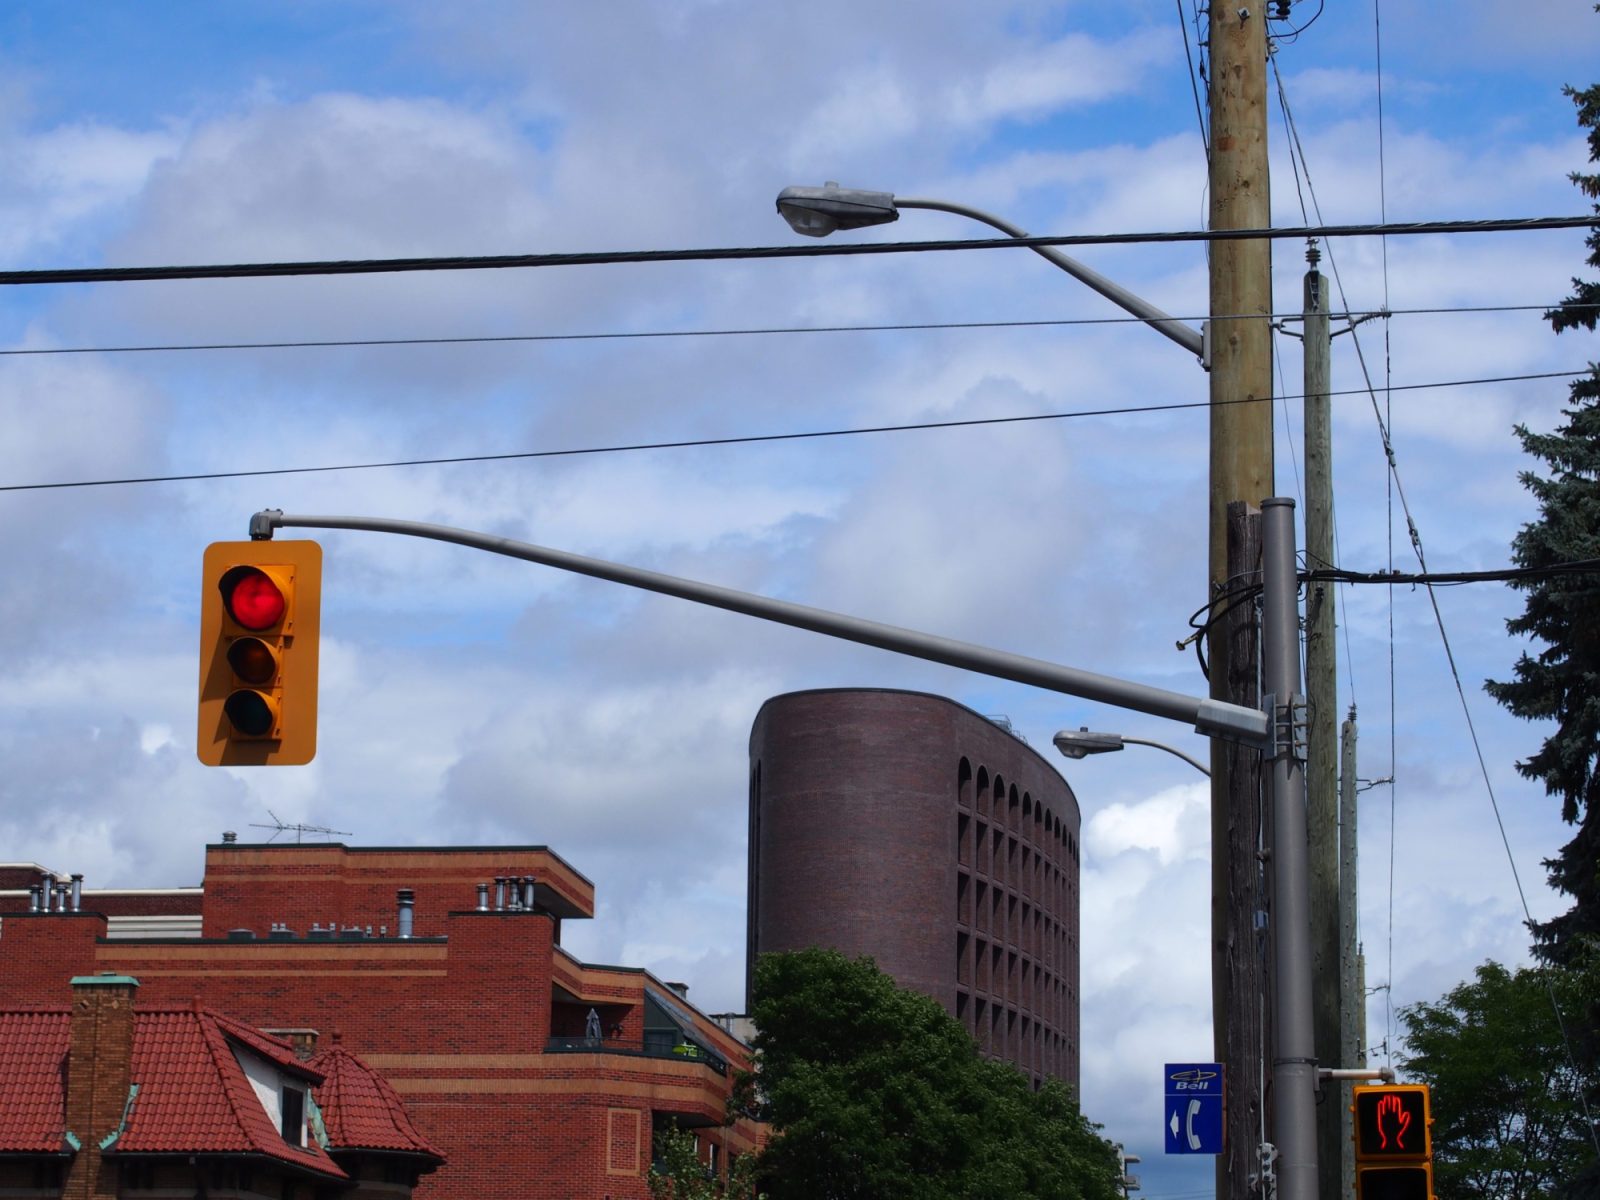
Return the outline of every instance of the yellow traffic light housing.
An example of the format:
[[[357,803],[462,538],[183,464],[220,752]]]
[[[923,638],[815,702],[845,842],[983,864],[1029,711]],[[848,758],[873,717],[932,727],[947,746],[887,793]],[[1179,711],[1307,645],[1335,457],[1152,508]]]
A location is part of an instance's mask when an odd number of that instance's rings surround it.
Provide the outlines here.
[[[1356,1193],[1358,1200],[1432,1200],[1431,1126],[1432,1122],[1430,1092],[1426,1085],[1406,1084],[1377,1086],[1356,1086],[1353,1090],[1353,1137],[1355,1144]]]
[[[314,541],[216,542],[206,549],[203,566],[197,755],[207,765],[302,765],[315,755],[322,547]]]

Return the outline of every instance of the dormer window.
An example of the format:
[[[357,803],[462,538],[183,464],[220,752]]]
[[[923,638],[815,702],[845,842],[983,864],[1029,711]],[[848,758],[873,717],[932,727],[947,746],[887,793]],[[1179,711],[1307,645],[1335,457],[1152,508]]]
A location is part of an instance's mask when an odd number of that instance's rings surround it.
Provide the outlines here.
[[[283,1086],[280,1095],[280,1127],[284,1140],[292,1146],[304,1146],[305,1104],[306,1095],[304,1091],[291,1086]]]
[[[234,1055],[262,1106],[266,1117],[274,1123],[287,1144],[297,1147],[306,1147],[306,1118],[310,1108],[308,1079],[283,1069],[283,1064],[270,1061],[236,1043],[233,1047]]]

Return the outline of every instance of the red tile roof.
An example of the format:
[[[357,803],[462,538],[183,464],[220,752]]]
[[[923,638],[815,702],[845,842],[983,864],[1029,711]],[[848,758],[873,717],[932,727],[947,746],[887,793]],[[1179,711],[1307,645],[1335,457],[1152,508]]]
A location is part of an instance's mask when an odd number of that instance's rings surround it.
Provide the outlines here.
[[[0,1097],[0,1152],[54,1154],[66,1150],[64,1114],[64,1075],[69,1033],[69,1014],[65,1011],[0,1011]]]
[[[126,1121],[106,1153],[258,1154],[322,1177],[345,1178],[345,1174],[311,1137],[309,1146],[291,1146],[281,1135],[276,1114],[269,1114],[234,1051],[241,1048],[309,1087],[322,1082],[322,1074],[296,1058],[292,1047],[212,1010],[196,1007],[182,1010],[136,1011],[130,1077],[139,1088]],[[8,1098],[0,1108],[0,1153],[56,1153],[64,1149],[64,1074],[70,1034],[70,1016],[66,1011],[0,1012],[0,1094]]]
[[[236,1045],[310,1086],[322,1077],[296,1058],[291,1047],[211,1010],[199,1009],[137,1012],[131,1078],[140,1088],[125,1129],[108,1153],[255,1153],[321,1174],[343,1177],[344,1173],[311,1138],[307,1146],[293,1146],[282,1137],[276,1114],[269,1114],[236,1056]]]
[[[308,1064],[326,1076],[314,1096],[320,1109],[331,1150],[375,1150],[424,1155],[443,1162],[444,1155],[415,1128],[394,1088],[355,1054],[336,1044],[314,1056]]]

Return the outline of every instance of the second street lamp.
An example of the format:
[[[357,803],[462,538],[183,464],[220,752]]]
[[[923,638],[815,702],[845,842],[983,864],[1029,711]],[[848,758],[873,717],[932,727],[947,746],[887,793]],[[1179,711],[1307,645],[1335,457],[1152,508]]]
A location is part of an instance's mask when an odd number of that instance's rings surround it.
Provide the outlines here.
[[[1080,759],[1096,754],[1120,751],[1130,744],[1148,746],[1163,750],[1183,760],[1206,776],[1210,777],[1210,770],[1197,760],[1186,753],[1162,742],[1122,734],[1095,732],[1084,727],[1077,730],[1062,730],[1054,736],[1053,743],[1063,756],[1073,759]]]

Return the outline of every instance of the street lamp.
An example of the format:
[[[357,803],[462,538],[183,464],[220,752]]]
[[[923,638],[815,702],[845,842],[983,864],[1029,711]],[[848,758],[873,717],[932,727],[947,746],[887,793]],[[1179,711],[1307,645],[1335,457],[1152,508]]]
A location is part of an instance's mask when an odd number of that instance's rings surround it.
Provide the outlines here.
[[[778,211],[796,232],[806,236],[824,237],[836,231],[862,228],[897,221],[900,209],[913,208],[948,212],[982,222],[1014,238],[1029,238],[1029,232],[993,214],[962,204],[935,199],[899,197],[889,192],[844,188],[831,181],[821,187],[792,186],[782,189],[777,199]],[[1198,357],[1204,366],[1209,366],[1209,347],[1204,329],[1196,330],[1053,247],[1035,246],[1029,248]]]
[[[1266,324],[1240,318],[1270,311],[1270,264],[1263,241],[1213,247],[1210,310],[1224,324],[1215,371],[1209,323],[1197,331],[1050,246],[1029,248],[1198,357],[1210,377],[1211,413],[1208,591],[1228,578],[1226,516],[1228,502],[1261,498],[1263,539],[1279,541],[1277,554],[1291,553],[1289,571],[1273,585],[1281,610],[1274,615],[1274,635],[1262,635],[1262,684],[1278,736],[1267,753],[1274,822],[1275,1043],[1272,1049],[1273,1115],[1281,1196],[1288,1200],[1317,1200],[1316,1064],[1311,1013],[1312,972],[1306,854],[1304,760],[1293,732],[1304,704],[1293,632],[1299,625],[1294,599],[1292,502],[1272,496],[1271,406],[1235,403],[1271,395],[1270,352],[1264,340]],[[901,208],[922,208],[961,214],[1022,240],[1028,232],[996,216],[964,205],[828,185],[784,188],[777,208],[797,233],[813,236],[896,221]],[[1232,109],[1213,104],[1213,118],[1241,131],[1212,158],[1213,228],[1248,229],[1268,225],[1264,189],[1247,186],[1266,177],[1264,132]],[[1227,1041],[1222,1011],[1244,994],[1226,982],[1249,971],[1222,955],[1232,872],[1253,870],[1255,863],[1225,855],[1233,794],[1230,770],[1212,779],[1213,905],[1213,1014],[1220,1058],[1240,1057]],[[1228,1106],[1225,1127],[1246,1129],[1246,1106],[1236,1100]],[[1214,699],[1234,697],[1235,689],[1221,673],[1212,682]],[[1218,1195],[1243,1195],[1241,1188],[1228,1191],[1224,1160],[1218,1159]],[[1241,8],[1237,15],[1240,26],[1262,27]],[[1262,147],[1260,156],[1243,153],[1247,144]]]
[[[1128,744],[1145,745],[1163,750],[1180,758],[1209,778],[1210,770],[1188,754],[1164,743],[1124,734],[1093,732],[1084,727],[1077,730],[1063,730],[1054,735],[1053,742],[1060,753],[1071,759],[1081,759],[1093,754],[1121,751]]]

